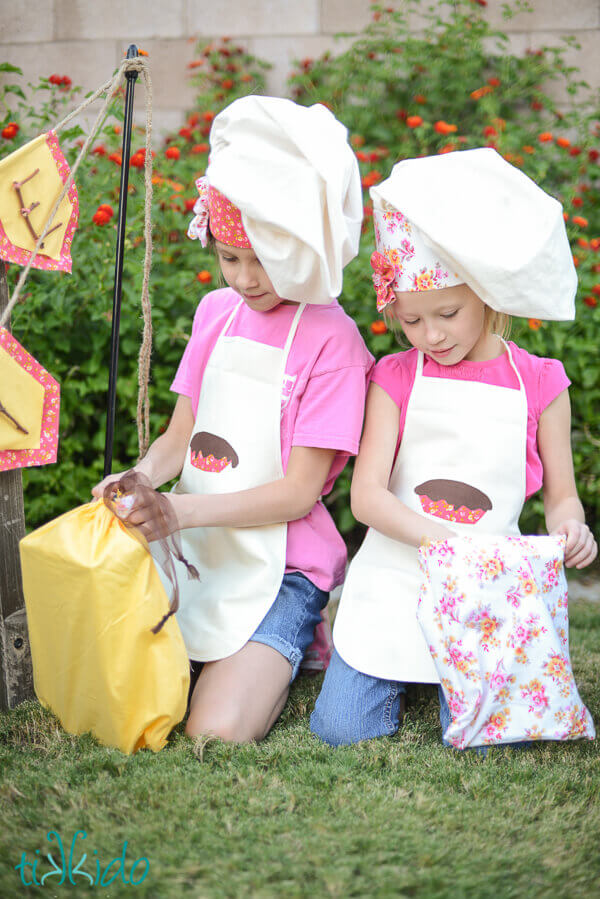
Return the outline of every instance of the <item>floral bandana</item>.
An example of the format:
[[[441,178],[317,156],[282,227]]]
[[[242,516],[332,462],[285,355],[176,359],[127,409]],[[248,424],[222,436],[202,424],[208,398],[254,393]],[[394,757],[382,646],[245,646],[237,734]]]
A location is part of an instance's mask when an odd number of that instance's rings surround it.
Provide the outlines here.
[[[417,617],[438,672],[453,720],[443,736],[456,748],[517,742],[523,740],[553,740],[594,739],[595,733],[592,719],[579,695],[570,664],[568,637],[568,588],[563,568],[565,537],[498,537],[479,535],[430,542],[419,549],[419,561],[423,574]]]
[[[402,213],[386,203],[374,203],[375,238],[377,250],[371,255],[371,265],[373,269],[373,281],[377,297],[377,308],[379,312],[395,300],[394,290],[412,292],[444,288],[464,283],[458,274],[448,271],[447,267],[427,245],[420,233]]]
[[[214,237],[229,246],[251,249],[252,246],[242,224],[241,211],[222,194],[209,184],[207,177],[203,176],[195,181],[199,196],[193,208],[195,214],[188,227],[187,236],[193,239],[199,239],[203,247],[207,246],[209,221],[210,221],[210,230]]]

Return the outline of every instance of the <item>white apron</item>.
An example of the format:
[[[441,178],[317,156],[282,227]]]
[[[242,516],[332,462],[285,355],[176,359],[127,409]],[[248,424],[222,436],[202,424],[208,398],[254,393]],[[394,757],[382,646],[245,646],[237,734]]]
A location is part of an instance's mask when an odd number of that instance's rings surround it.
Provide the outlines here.
[[[214,347],[204,372],[195,423],[180,480],[174,490],[178,493],[220,494],[245,490],[283,477],[280,429],[282,390],[288,354],[305,304],[300,304],[293,319],[284,348],[271,347],[243,337],[227,336],[227,332],[243,300],[232,312]],[[218,527],[189,528],[181,531],[183,555],[199,569],[200,581],[188,580],[183,564],[176,562],[180,592],[180,606],[177,616],[190,658],[197,661],[212,661],[231,655],[246,643],[271,606],[279,591],[285,570],[288,525],[284,523],[240,528]]]
[[[506,343],[510,362],[519,380],[520,390],[451,378],[436,378],[423,376],[423,353],[419,353],[414,384],[410,394],[402,439],[389,482],[389,490],[411,509],[457,533],[481,532],[499,535],[519,535],[518,520],[525,498],[526,468],[527,403],[524,385]],[[334,624],[334,646],[347,664],[364,673],[389,680],[430,683],[440,681],[416,617],[418,596],[421,579],[417,548],[370,530],[350,566]],[[490,506],[475,523],[459,523],[426,513],[414,488],[433,481],[430,500],[440,503],[447,481],[463,482],[462,495],[468,485],[486,495]],[[478,497],[467,489],[466,496],[473,496],[471,508],[479,508]]]

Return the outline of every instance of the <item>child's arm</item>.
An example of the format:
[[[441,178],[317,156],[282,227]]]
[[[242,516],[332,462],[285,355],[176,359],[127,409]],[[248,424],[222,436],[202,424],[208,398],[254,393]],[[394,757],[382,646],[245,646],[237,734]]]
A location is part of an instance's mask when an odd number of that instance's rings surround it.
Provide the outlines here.
[[[565,388],[541,414],[538,425],[537,440],[543,468],[543,492],[546,523],[548,534],[566,534],[565,566],[583,568],[591,563],[597,555],[597,545],[593,535],[585,522],[584,510],[578,497],[574,475],[570,437],[571,417],[568,392]]]
[[[393,465],[399,425],[399,408],[383,388],[372,382],[369,388],[366,407],[365,426],[352,480],[351,501],[352,512],[357,519],[390,537],[413,546],[419,546],[424,538],[443,539],[453,536],[453,532],[444,526],[428,519],[412,510],[397,498],[388,488],[389,481]]]
[[[167,429],[150,447],[145,457],[133,469],[146,475],[155,489],[175,477],[181,472],[185,459],[186,451],[194,424],[194,418],[190,397],[180,395],[177,401]],[[103,495],[104,488],[112,482],[119,480],[123,473],[109,475],[92,489],[93,496],[100,499]]]
[[[335,450],[310,447],[294,446],[291,450],[286,473],[283,478],[243,491],[219,494],[166,494],[167,498],[173,507],[180,529],[201,526],[216,526],[239,527],[266,525],[299,519],[308,514],[319,499],[335,456]],[[128,517],[128,522],[139,527],[148,540],[155,539],[152,508],[135,505]]]

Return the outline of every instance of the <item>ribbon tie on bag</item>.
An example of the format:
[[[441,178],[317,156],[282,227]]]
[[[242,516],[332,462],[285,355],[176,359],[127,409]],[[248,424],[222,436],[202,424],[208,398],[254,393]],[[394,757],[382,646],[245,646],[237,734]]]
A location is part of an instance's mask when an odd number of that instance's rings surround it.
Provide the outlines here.
[[[140,536],[136,526],[128,522],[128,515],[137,502],[151,509],[154,528],[159,535],[156,543],[160,549],[153,554],[161,566],[172,586],[169,612],[162,618],[152,630],[155,634],[159,632],[167,621],[179,609],[179,590],[173,557],[185,565],[189,579],[199,579],[198,571],[183,555],[179,534],[179,527],[175,513],[166,496],[153,489],[148,478],[139,472],[128,471],[117,482],[113,482],[105,487],[103,498],[105,504],[125,525],[137,539],[147,542]]]

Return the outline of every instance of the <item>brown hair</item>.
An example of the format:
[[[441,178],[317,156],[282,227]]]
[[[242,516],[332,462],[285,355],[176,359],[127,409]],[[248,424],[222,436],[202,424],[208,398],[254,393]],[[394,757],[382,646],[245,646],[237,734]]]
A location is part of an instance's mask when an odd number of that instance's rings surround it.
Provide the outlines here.
[[[227,286],[222,272],[218,258],[218,254],[216,246],[216,239],[208,226],[207,231],[207,244],[206,249],[211,253],[218,263],[217,287],[222,288]]]

